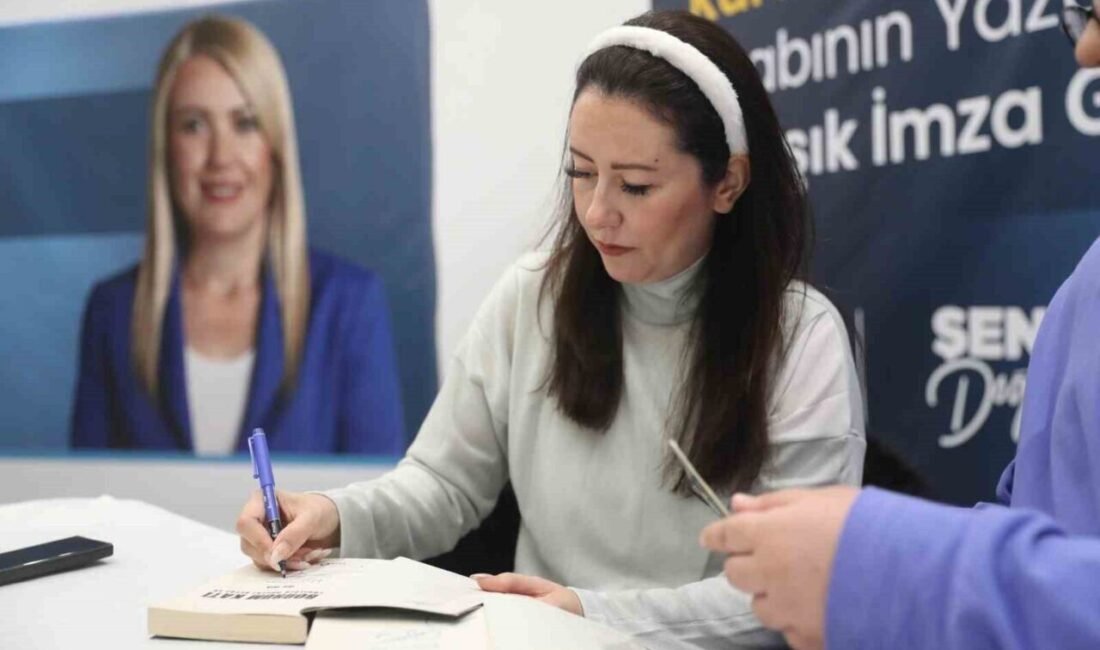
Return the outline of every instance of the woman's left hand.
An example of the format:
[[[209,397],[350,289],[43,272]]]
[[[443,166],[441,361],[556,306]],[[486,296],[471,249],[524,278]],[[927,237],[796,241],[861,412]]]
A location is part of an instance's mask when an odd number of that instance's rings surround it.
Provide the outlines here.
[[[537,577],[511,573],[504,573],[493,576],[488,574],[475,574],[470,577],[475,579],[483,590],[492,592],[509,593],[529,596],[579,616],[584,616],[582,605],[575,592],[552,581]]]

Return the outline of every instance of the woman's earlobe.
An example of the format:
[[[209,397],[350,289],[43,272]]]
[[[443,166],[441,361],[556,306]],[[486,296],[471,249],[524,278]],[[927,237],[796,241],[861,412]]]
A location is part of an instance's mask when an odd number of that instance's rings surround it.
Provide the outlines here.
[[[719,182],[714,195],[714,203],[713,208],[716,213],[725,214],[730,212],[740,197],[748,187],[751,179],[751,167],[748,155],[735,155],[730,158],[725,175]]]

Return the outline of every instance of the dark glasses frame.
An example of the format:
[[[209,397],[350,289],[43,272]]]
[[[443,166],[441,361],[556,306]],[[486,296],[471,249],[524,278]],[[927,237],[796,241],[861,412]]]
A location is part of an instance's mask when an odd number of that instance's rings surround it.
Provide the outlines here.
[[[1075,46],[1087,27],[1089,21],[1098,19],[1093,6],[1090,2],[1088,5],[1070,4],[1064,5],[1060,13],[1060,23],[1063,31],[1069,40],[1071,44]]]

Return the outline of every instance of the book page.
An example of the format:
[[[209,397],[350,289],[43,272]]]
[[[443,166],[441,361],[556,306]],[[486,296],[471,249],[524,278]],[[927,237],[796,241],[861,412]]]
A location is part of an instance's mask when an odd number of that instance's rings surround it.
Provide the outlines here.
[[[642,646],[630,637],[608,627],[568,613],[529,597],[509,594],[485,593],[483,607],[455,620],[391,610],[320,612],[313,621],[305,650],[334,650],[346,648],[368,648],[386,650],[642,650]]]
[[[153,606],[161,609],[217,614],[248,614],[293,615],[325,608],[344,607],[385,607],[409,609],[456,617],[480,605],[482,593],[473,580],[400,557],[396,560],[342,559],[324,560],[318,565],[302,571],[288,572],[287,577],[249,565],[216,579],[180,598]]]
[[[483,610],[492,650],[558,650],[566,647],[572,650],[643,650],[643,646],[629,636],[603,625],[570,613],[529,597],[510,594],[485,593]]]
[[[489,647],[483,612],[479,609],[456,619],[450,619],[390,610],[349,610],[321,612],[315,617],[305,648],[309,650],[334,650],[357,647],[381,650],[485,650]]]

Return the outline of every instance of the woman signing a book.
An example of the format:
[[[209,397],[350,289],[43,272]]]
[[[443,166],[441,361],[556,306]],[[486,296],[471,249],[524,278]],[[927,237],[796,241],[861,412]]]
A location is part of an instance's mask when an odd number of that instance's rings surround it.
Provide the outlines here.
[[[286,528],[271,541],[258,495],[246,504],[238,521],[242,549],[259,566],[301,568],[323,548],[339,546],[344,556],[427,558],[448,550],[490,512],[505,482],[512,480],[522,518],[515,560],[518,575],[482,577],[482,589],[525,593],[638,636],[649,646],[782,643],[751,614],[750,601],[721,576],[723,556],[699,549],[698,532],[714,515],[693,495],[683,472],[669,453],[665,440],[676,439],[705,480],[723,492],[860,482],[864,447],[861,394],[843,322],[829,301],[803,281],[810,229],[803,184],[760,80],[745,52],[725,30],[703,19],[680,13],[647,13],[599,36],[578,70],[568,129],[561,225],[551,251],[522,257],[499,281],[481,308],[445,375],[443,387],[408,453],[393,471],[378,479],[319,494],[279,493]]]

